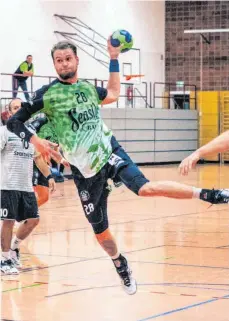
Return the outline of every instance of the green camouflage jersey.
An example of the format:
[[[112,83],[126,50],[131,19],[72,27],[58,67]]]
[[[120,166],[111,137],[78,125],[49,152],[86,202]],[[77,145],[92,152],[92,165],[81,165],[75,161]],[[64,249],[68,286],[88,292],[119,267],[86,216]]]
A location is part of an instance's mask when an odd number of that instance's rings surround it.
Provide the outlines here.
[[[99,104],[107,96],[107,90],[100,87],[96,87],[85,81],[79,81],[73,84],[64,83],[58,80],[56,80],[49,85],[43,87],[35,93],[33,100],[33,104],[30,108],[36,112],[38,111],[44,113],[48,118],[60,145],[68,162],[78,168],[85,178],[91,177],[98,173],[102,167],[106,164],[112,152],[111,143],[112,132],[105,125],[101,117]],[[45,124],[41,129],[45,130]]]
[[[50,121],[48,120],[47,124],[46,124],[42,126],[37,134],[40,138],[49,140],[50,141],[54,143],[59,144],[58,142],[58,138],[57,137],[54,129]]]
[[[53,127],[51,123],[48,119],[44,114],[39,112],[39,113],[34,114],[33,117],[29,119],[30,120],[25,123],[28,124],[32,124],[32,126],[35,126],[36,133],[38,137],[48,140],[54,143],[58,144],[58,140]]]

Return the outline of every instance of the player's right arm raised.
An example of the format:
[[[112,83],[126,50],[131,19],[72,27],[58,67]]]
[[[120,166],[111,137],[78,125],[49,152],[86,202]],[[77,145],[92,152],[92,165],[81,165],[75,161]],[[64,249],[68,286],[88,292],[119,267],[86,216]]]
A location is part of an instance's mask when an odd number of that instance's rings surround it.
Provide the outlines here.
[[[113,47],[111,44],[110,39],[108,39],[108,51],[111,61],[110,59],[110,64],[109,69],[110,73],[107,86],[107,93],[105,99],[103,99],[101,104],[103,105],[112,103],[118,100],[119,99],[120,91],[120,82],[119,65],[118,58],[120,53],[121,47],[122,46],[117,47]]]

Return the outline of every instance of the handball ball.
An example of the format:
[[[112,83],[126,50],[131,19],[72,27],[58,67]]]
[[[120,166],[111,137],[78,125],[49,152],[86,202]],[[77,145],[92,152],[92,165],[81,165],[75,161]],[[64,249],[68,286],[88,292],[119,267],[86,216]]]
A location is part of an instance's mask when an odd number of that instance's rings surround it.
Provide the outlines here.
[[[133,38],[131,34],[128,31],[124,30],[118,30],[114,32],[111,37],[111,44],[113,47],[117,47],[121,45],[123,45],[122,50],[121,48],[121,53],[123,53],[129,51],[133,46]]]

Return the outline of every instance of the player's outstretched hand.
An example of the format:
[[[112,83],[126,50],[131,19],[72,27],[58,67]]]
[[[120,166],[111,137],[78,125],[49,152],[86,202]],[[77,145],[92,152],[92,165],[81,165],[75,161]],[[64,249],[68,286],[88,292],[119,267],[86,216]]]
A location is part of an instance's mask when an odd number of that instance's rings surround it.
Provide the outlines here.
[[[58,152],[53,149],[59,145],[54,143],[53,143],[47,140],[39,138],[38,136],[33,135],[30,141],[34,146],[37,151],[40,152],[40,153],[46,162],[50,164],[50,159],[52,158],[58,162],[59,164],[63,156]]]
[[[50,191],[52,194],[55,190],[56,192],[56,184],[54,178],[50,178],[48,182]]]
[[[62,158],[60,162],[62,164],[66,167],[70,167],[70,165],[68,161],[63,157]]]
[[[111,44],[111,40],[110,42],[111,37],[110,36],[107,42],[107,49],[110,56],[110,59],[117,59],[121,51],[121,49],[123,45],[121,45],[118,47],[113,47]]]
[[[198,152],[195,152],[193,153],[182,161],[179,167],[179,173],[182,175],[188,175],[189,171],[191,171],[196,165],[200,158]]]

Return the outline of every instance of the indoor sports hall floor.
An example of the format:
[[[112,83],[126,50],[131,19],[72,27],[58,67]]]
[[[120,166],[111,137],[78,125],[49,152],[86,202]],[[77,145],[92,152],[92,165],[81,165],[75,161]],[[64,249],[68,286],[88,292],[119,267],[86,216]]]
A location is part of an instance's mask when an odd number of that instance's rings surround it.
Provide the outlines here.
[[[97,244],[90,227],[85,218],[72,179],[58,185],[58,190],[50,201],[41,209],[41,222],[35,232],[22,246],[22,260],[25,266],[19,277],[2,276],[2,320],[25,321],[143,321],[157,319],[163,321],[229,321],[229,214],[227,205],[215,205],[209,208],[208,204],[195,199],[183,201],[161,198],[139,198],[123,187],[113,190],[109,204],[110,225],[122,252],[128,257],[138,284],[138,293],[132,297],[124,293],[120,286],[120,282],[110,260]],[[229,187],[229,166],[204,165],[184,179],[177,174],[177,166],[161,166],[143,168],[144,173],[152,180],[175,180],[185,182],[191,185],[207,187]]]

